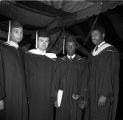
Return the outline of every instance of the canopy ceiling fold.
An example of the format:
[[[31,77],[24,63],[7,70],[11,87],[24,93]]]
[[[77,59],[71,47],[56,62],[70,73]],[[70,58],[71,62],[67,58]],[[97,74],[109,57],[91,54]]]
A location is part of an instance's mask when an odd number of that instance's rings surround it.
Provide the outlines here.
[[[122,5],[123,3],[122,1],[114,0],[106,0],[108,1],[102,0],[90,0],[92,1],[84,0],[76,0],[72,1],[68,0],[58,0],[60,1],[52,0],[38,0],[34,1],[1,1],[0,4],[0,17],[3,19],[0,19],[0,26],[8,27],[8,20],[11,19],[15,19],[19,21],[24,25],[27,30],[32,31],[38,29],[47,29],[51,30],[51,29],[64,27],[69,26],[87,19],[88,18],[94,15],[100,14],[102,12],[106,12],[107,10],[115,8],[118,5]]]

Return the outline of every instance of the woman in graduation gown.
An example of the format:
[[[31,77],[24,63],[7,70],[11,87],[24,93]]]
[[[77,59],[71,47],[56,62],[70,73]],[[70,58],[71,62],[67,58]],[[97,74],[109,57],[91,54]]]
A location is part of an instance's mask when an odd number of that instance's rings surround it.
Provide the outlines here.
[[[51,120],[53,119],[52,115],[53,116],[52,110],[53,110],[51,95],[51,87],[53,79],[54,64],[55,62],[56,55],[53,53],[46,53],[47,48],[49,43],[49,36],[47,32],[40,32],[36,35],[38,36],[36,40],[36,49],[33,49],[29,51],[26,55],[26,67],[27,71],[28,81],[29,87],[28,85],[29,91],[29,109],[30,113],[29,116],[29,120]]]
[[[0,83],[1,81],[0,88],[0,94],[1,98],[0,99],[3,100],[5,112],[5,120],[26,120],[28,119],[27,114],[27,100],[25,82],[26,82],[24,66],[23,61],[23,53],[21,49],[19,49],[18,43],[22,40],[23,34],[23,28],[20,23],[16,22],[18,21],[13,21],[11,22],[10,33],[10,39],[5,43],[0,42],[0,64],[1,62],[0,69],[0,77],[1,75]]]

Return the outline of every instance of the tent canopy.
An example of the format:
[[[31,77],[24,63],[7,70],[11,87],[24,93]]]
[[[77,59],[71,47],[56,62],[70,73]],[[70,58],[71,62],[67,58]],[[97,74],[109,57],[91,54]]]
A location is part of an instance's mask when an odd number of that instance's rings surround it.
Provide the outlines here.
[[[118,5],[122,5],[123,3],[122,1],[114,0],[106,0],[108,1],[102,0],[90,0],[92,1],[84,0],[76,0],[72,1],[60,0],[59,1],[53,0],[38,0],[34,1],[1,1],[0,4],[0,15],[2,19],[0,21],[0,26],[2,26],[2,28],[6,28],[8,25],[8,20],[11,19],[15,19],[21,22],[25,27],[27,31],[32,31],[38,29],[48,29],[50,30],[56,28],[67,27],[74,24],[82,21],[94,15],[96,15],[102,12],[104,12],[117,6]]]

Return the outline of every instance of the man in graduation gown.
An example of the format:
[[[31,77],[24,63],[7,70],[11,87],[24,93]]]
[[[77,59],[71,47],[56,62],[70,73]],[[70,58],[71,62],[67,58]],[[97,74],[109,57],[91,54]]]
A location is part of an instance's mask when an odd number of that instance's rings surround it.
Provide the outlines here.
[[[90,100],[90,117],[89,115],[90,120],[115,120],[116,111],[117,107],[118,99],[119,81],[119,55],[117,49],[113,46],[109,44],[104,41],[105,34],[104,30],[101,26],[97,26],[92,30],[91,35],[92,43],[96,45],[93,51],[92,50],[92,55],[90,58],[90,67],[89,90],[90,96],[89,94]]]
[[[25,79],[25,74],[23,60],[21,48],[19,51],[18,47],[19,49],[18,43],[22,40],[23,34],[23,28],[20,23],[16,22],[18,21],[13,21],[11,22],[10,35],[10,39],[5,43],[0,42],[0,79],[0,102],[2,102],[5,110],[5,120],[27,120],[27,101],[26,96]]]
[[[56,96],[54,95],[54,99],[56,99],[55,106],[57,107],[56,112],[56,120],[81,120],[82,118],[82,110],[79,106],[80,99],[82,100],[80,96],[85,97],[86,97],[87,87],[87,67],[86,58],[82,57],[81,57],[75,53],[77,47],[75,39],[75,36],[68,35],[66,39],[66,46],[67,56],[64,56],[64,57],[57,60],[57,69],[55,75],[56,76],[54,81],[54,93]],[[59,92],[60,91],[62,91],[62,94]],[[58,94],[57,92],[58,91]],[[84,99],[83,100],[84,102]]]
[[[36,40],[36,47],[35,49],[31,49],[26,55],[26,66],[29,85],[29,105],[29,109],[30,113],[29,116],[29,120],[52,120],[53,118],[53,106],[51,96],[51,87],[53,79],[54,64],[55,62],[56,55],[53,53],[46,53],[47,48],[49,43],[49,35],[47,31],[43,32],[39,31],[38,36]]]

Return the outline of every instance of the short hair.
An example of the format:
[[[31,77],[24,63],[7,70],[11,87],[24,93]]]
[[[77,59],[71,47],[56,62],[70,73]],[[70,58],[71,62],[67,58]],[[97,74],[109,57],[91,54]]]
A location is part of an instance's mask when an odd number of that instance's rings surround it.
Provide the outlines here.
[[[98,25],[96,25],[92,30],[92,31],[97,30],[102,34],[105,34],[105,30],[102,26]]]

